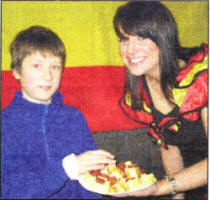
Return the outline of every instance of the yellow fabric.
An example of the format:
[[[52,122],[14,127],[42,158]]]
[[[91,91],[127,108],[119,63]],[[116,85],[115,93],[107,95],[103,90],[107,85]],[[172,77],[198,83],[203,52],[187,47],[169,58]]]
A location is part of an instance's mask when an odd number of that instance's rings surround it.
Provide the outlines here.
[[[203,61],[204,62],[194,64],[191,72],[187,74],[186,78],[181,81],[179,85],[182,86],[183,86],[187,85],[193,81],[194,77],[198,72],[208,68],[208,56],[206,56]]]
[[[152,111],[151,108],[150,108],[145,104],[147,103],[143,103],[143,106],[144,110],[148,112],[149,113],[153,112]]]
[[[180,87],[186,86],[190,84],[193,81],[194,77],[198,72],[208,68],[208,56],[205,56],[204,60],[200,63],[195,63],[193,66],[192,70],[187,74],[186,78],[183,79],[179,84]],[[173,88],[172,91],[174,99],[176,104],[180,107],[183,100],[185,96],[187,89],[188,88],[179,89],[181,88]]]
[[[186,93],[187,89],[188,88],[181,89],[173,88],[172,91],[175,103],[180,107]]]
[[[125,102],[127,106],[131,107],[132,106],[132,102],[131,93],[130,92],[126,92],[125,97]],[[144,101],[143,103],[143,108],[146,112],[151,113],[152,112],[151,108],[148,107]]]
[[[176,132],[178,132],[179,128],[179,127],[176,123],[174,124],[173,124],[171,128]]]
[[[124,1],[2,1],[2,70],[9,70],[11,60],[9,52],[9,46],[17,33],[22,30],[34,25],[40,25],[48,27],[55,31],[61,38],[64,42],[67,52],[67,59],[66,66],[83,66],[106,65],[123,65],[119,55],[118,39],[115,34],[113,26],[113,19],[116,9],[121,5],[127,3]],[[176,19],[180,35],[180,41],[183,46],[198,46],[203,42],[208,43],[208,2],[200,1],[162,1],[169,8]]]
[[[131,93],[130,92],[126,92],[125,97],[125,102],[127,106],[131,107],[132,106],[132,102]]]

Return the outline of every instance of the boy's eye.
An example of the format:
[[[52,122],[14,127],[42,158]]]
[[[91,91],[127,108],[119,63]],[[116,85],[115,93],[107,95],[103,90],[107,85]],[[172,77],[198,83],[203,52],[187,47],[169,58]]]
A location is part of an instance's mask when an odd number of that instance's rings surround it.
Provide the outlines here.
[[[40,69],[40,64],[33,64],[33,67],[38,69],[39,67]]]
[[[52,65],[51,68],[55,70],[60,69],[62,67],[59,65]]]

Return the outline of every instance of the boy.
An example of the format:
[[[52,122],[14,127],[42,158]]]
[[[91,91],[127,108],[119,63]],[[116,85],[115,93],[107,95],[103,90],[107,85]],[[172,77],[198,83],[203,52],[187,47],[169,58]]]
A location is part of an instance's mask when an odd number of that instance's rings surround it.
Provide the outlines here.
[[[1,155],[1,191],[2,193],[1,198],[43,198],[99,198],[100,196],[85,190],[78,182],[70,179],[77,179],[79,175],[89,170],[103,168],[105,164],[111,164],[115,163],[113,156],[109,153],[102,150],[97,150],[96,145],[83,116],[79,111],[70,106],[66,106],[62,104],[62,97],[58,90],[66,57],[65,48],[62,42],[55,33],[46,28],[38,26],[34,26],[19,33],[11,45],[11,50],[12,62],[11,67],[14,75],[21,85],[21,91],[17,92],[10,106],[2,111],[2,115],[1,138],[2,142]]]

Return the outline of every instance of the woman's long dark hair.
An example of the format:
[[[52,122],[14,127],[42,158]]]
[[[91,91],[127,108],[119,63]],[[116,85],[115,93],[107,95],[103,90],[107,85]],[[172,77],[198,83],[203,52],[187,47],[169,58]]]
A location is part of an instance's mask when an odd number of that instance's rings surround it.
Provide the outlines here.
[[[159,2],[155,1],[134,1],[126,4],[118,8],[113,21],[116,33],[119,38],[124,38],[123,32],[129,35],[137,35],[142,37],[151,39],[159,47],[160,53],[161,80],[161,87],[165,96],[169,101],[173,103],[171,89],[175,86],[176,82],[176,77],[178,73],[179,69],[178,60],[182,57],[186,61],[190,56],[184,56],[184,52],[188,52],[190,54],[190,50],[186,48],[184,50],[180,45],[178,37],[178,33],[176,23],[172,15],[168,9],[163,5]],[[137,77],[129,73],[127,69],[126,74],[127,78],[125,88],[131,92],[132,101],[133,108],[137,108],[139,104],[137,88]]]

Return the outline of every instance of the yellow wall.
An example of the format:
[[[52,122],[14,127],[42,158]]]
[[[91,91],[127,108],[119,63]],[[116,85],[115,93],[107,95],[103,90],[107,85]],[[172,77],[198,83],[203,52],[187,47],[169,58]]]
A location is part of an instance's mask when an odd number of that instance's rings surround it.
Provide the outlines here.
[[[2,1],[2,70],[10,70],[10,64],[9,45],[18,32],[33,25],[42,25],[50,28],[60,36],[66,46],[67,54],[67,59],[66,66],[83,66],[106,65],[122,65],[122,62],[119,56],[118,43],[114,31],[112,22],[115,11],[121,5],[127,3],[123,1]],[[197,46],[204,42],[208,43],[208,2],[199,1],[193,2],[164,1],[163,3],[171,10],[177,21],[180,36],[181,44],[185,46]]]

